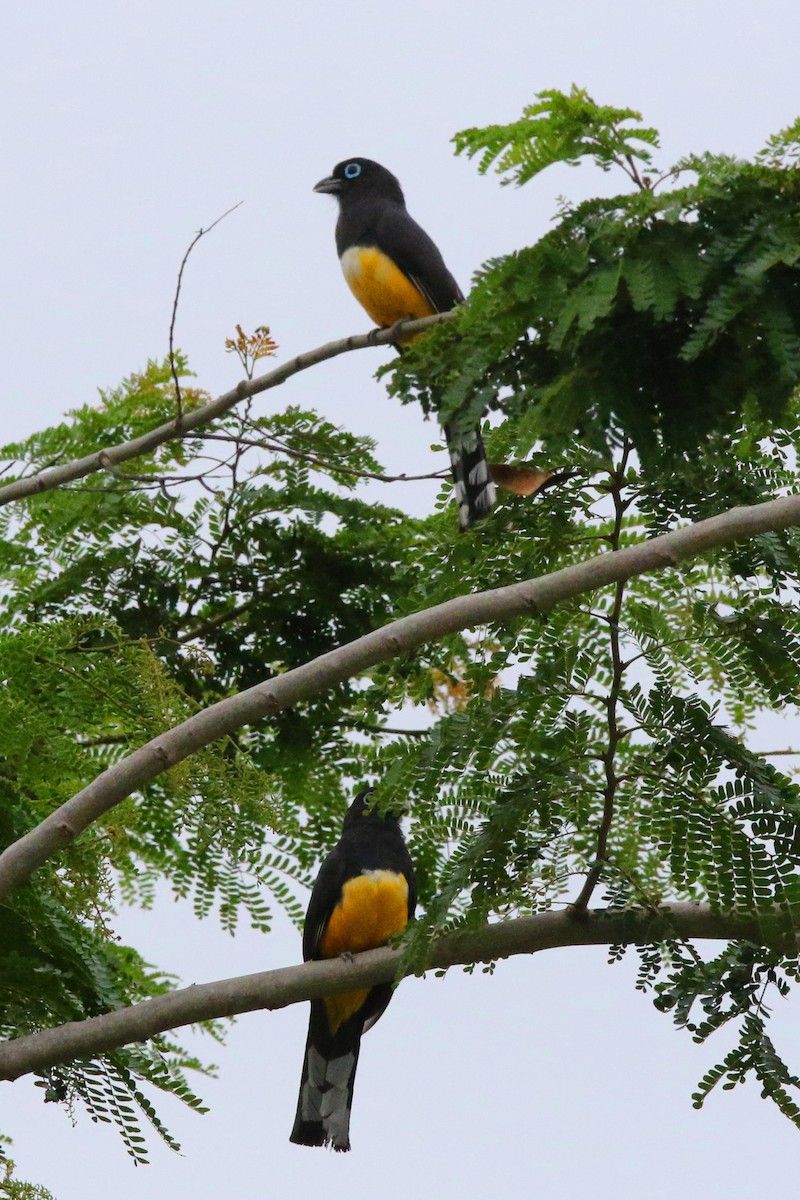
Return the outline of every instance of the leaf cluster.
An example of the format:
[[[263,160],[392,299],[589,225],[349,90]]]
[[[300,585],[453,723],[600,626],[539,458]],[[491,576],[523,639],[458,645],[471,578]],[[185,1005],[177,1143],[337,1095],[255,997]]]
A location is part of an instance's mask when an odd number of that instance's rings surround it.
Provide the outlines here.
[[[612,198],[590,201],[562,211],[555,228],[533,245],[487,264],[476,276],[476,286],[458,319],[411,348],[393,370],[390,389],[403,400],[416,400],[466,432],[488,407],[518,419],[523,438],[520,451],[539,443],[558,455],[575,429],[601,450],[616,426],[625,429],[647,470],[681,475],[707,437],[732,439],[744,424],[757,430],[781,430],[800,375],[800,181],[795,170],[760,162],[742,163],[694,158],[678,169],[696,172],[696,182],[661,193],[645,186]],[[507,126],[508,138],[524,135]]]
[[[605,171],[616,165],[629,173],[636,172],[635,161],[649,166],[653,160],[648,147],[658,148],[659,140],[656,129],[641,125],[641,114],[633,109],[597,105],[585,90],[573,85],[568,94],[552,88],[537,94],[536,102],[524,108],[522,118],[510,124],[467,129],[456,134],[453,140],[457,154],[465,153],[471,158],[480,153],[479,172],[484,175],[492,166],[497,174],[503,175],[502,184],[524,185],[549,166],[559,163],[575,166],[583,158],[587,158]]]

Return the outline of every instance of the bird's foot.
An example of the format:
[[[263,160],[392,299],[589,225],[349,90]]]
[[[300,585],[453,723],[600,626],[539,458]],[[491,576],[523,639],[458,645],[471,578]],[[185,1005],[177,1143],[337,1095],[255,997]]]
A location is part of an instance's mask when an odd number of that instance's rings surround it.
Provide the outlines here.
[[[390,326],[386,327],[387,334],[392,335],[396,334],[398,330],[404,326],[408,321],[413,319],[413,314],[408,314],[408,315],[401,317]],[[390,335],[390,341],[394,342],[397,341],[396,337]]]
[[[394,335],[406,323],[414,318],[412,314],[409,314],[400,318],[390,325],[377,327],[373,328],[367,335],[367,339],[369,344],[373,345],[377,344],[378,335],[388,335],[389,342],[393,343],[397,343],[397,339]]]

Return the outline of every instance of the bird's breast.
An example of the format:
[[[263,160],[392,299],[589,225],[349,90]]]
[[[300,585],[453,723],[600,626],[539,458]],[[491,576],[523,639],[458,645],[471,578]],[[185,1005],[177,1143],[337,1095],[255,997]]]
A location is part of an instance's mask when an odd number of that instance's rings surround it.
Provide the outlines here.
[[[401,931],[408,922],[408,882],[402,874],[388,870],[370,870],[361,873],[344,884],[340,901],[329,919],[320,947],[324,957],[334,957],[346,951],[356,953],[383,945],[395,934]]]
[[[345,278],[354,295],[377,326],[389,326],[404,318],[419,318],[433,314],[435,310],[411,280],[405,275],[391,258],[376,247],[362,246],[352,246],[343,252],[340,261]]]
[[[331,915],[320,944],[323,957],[331,958],[346,952],[356,953],[384,945],[394,935],[404,929],[408,921],[408,903],[409,885],[404,875],[388,870],[368,870],[344,883],[340,901]],[[341,1025],[360,1008],[367,998],[370,990],[366,989],[326,997],[324,1001],[331,1033],[335,1033]]]

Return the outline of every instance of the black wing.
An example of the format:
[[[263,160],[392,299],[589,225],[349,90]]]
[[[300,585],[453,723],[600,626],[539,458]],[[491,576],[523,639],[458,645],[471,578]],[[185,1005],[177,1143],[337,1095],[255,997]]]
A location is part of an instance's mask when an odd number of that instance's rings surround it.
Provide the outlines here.
[[[343,885],[347,877],[347,866],[345,858],[337,845],[328,855],[322,864],[311,894],[303,930],[303,956],[305,961],[322,957],[319,947],[330,917],[340,900]]]
[[[413,219],[403,207],[397,204],[385,204],[376,225],[376,238],[378,247],[386,253],[415,285],[437,312],[447,312],[464,299],[463,295],[454,278],[447,268],[440,252],[431,238]]]

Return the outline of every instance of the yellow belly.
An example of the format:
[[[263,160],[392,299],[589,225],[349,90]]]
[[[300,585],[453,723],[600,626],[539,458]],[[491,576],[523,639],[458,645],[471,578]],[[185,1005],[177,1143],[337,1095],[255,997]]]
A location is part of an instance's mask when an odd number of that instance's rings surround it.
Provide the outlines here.
[[[405,318],[419,318],[433,314],[435,310],[420,291],[402,272],[390,258],[374,247],[350,247],[341,257],[340,261],[345,278],[354,295],[376,325],[385,327]]]
[[[404,929],[408,921],[408,883],[403,875],[389,871],[368,871],[350,880],[343,887],[342,898],[330,918],[320,946],[323,956],[330,958],[346,952],[356,953],[384,945],[394,935]],[[332,1034],[362,1006],[368,994],[368,989],[326,997],[324,1001]]]

